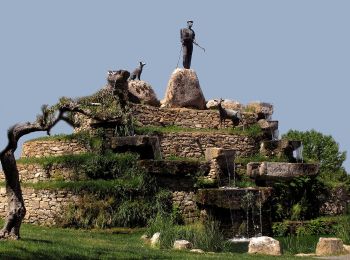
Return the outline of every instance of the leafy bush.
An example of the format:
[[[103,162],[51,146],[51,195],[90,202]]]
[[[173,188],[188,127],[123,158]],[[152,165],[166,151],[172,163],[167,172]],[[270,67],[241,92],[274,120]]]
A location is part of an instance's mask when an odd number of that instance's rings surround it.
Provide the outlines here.
[[[328,193],[328,190],[324,183],[317,178],[305,177],[294,178],[290,183],[282,182],[276,182],[274,185],[274,193],[272,197],[272,211],[273,221],[280,221],[284,219],[301,219],[305,220],[315,218],[319,216],[319,211],[320,207],[326,198]]]
[[[105,153],[107,154],[96,154],[95,156],[91,157],[83,164],[81,166],[88,177],[94,179],[114,179],[126,175],[131,174],[137,170],[136,167],[138,157],[136,154],[128,153],[121,154],[117,154],[110,152]]]
[[[346,173],[343,164],[346,158],[346,152],[341,152],[339,149],[339,144],[334,140],[332,136],[323,134],[314,130],[302,132],[302,131],[291,130],[283,136],[283,138],[294,140],[298,140],[302,141],[304,147],[303,150],[303,156],[306,160],[311,161],[320,162],[320,178],[326,183],[331,186],[335,186],[339,183],[343,183],[346,182],[350,188],[350,177]]]

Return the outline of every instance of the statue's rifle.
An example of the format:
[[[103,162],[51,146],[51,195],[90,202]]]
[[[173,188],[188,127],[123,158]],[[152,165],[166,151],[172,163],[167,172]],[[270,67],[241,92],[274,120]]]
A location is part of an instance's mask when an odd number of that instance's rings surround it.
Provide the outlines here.
[[[205,48],[201,47],[197,42],[193,41],[194,44],[200,48],[205,52]]]

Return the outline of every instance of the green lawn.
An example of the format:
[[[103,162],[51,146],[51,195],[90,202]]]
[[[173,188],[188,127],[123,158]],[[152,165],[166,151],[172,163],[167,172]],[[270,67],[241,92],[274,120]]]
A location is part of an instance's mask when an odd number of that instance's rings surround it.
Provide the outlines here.
[[[143,230],[116,229],[101,231],[86,231],[69,229],[41,227],[27,224],[23,224],[21,231],[22,240],[16,241],[0,241],[0,259],[244,259],[301,259],[297,257],[285,256],[281,257],[251,256],[245,253],[212,253],[200,254],[178,251],[153,249],[143,244],[139,237],[143,234]]]

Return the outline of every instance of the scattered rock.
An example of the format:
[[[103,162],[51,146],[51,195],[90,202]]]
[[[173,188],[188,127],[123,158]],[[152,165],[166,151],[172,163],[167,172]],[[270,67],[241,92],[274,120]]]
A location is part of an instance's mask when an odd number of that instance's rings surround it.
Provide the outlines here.
[[[191,249],[190,252],[202,254],[205,253],[203,250],[199,249]]]
[[[244,105],[238,102],[239,101],[234,101],[229,99],[225,99],[222,103],[222,107],[228,109],[238,110],[242,110],[244,109]],[[209,109],[218,109],[219,99],[211,99],[213,100],[209,100],[206,104],[206,107]]]
[[[251,254],[256,254],[273,255],[277,256],[281,255],[281,249],[279,241],[267,236],[263,236],[259,237],[255,237],[250,239],[248,253]]]
[[[129,100],[135,103],[140,103],[153,106],[159,106],[160,103],[155,93],[150,84],[144,81],[140,80],[132,80],[128,82]]]
[[[175,240],[174,243],[173,248],[179,250],[189,249],[192,248],[192,243],[186,240]]]
[[[209,109],[217,109],[218,107],[219,101],[215,99],[211,99],[213,100],[209,100],[206,104],[206,108]]]
[[[337,255],[345,253],[344,250],[344,248],[342,240],[338,238],[326,238],[320,237],[316,247],[316,255],[320,256]]]
[[[273,105],[268,103],[256,101],[257,102],[252,102],[247,105],[246,108],[249,111],[253,112],[257,114],[261,114],[266,116],[264,117],[260,117],[266,119],[267,117],[272,115],[273,113]]]
[[[317,255],[313,253],[308,254],[304,253],[298,253],[300,254],[296,254],[295,256],[302,257],[312,257]]]
[[[200,109],[205,109],[205,99],[202,90],[201,90],[198,78],[194,70],[190,69],[183,69],[177,68],[172,74],[168,83],[165,98],[161,101],[162,107],[186,107]]]
[[[160,232],[156,232],[152,237],[150,241],[152,247],[157,247],[159,245],[160,241]]]

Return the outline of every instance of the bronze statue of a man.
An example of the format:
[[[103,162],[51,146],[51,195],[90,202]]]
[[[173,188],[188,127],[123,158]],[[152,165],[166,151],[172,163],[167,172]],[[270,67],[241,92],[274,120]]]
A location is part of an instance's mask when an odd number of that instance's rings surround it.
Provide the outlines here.
[[[193,50],[193,43],[195,43],[195,33],[192,29],[193,21],[189,20],[188,22],[187,20],[187,28],[184,28],[180,30],[181,41],[182,45],[183,57],[183,67],[186,69],[190,69],[191,63],[192,54]]]

